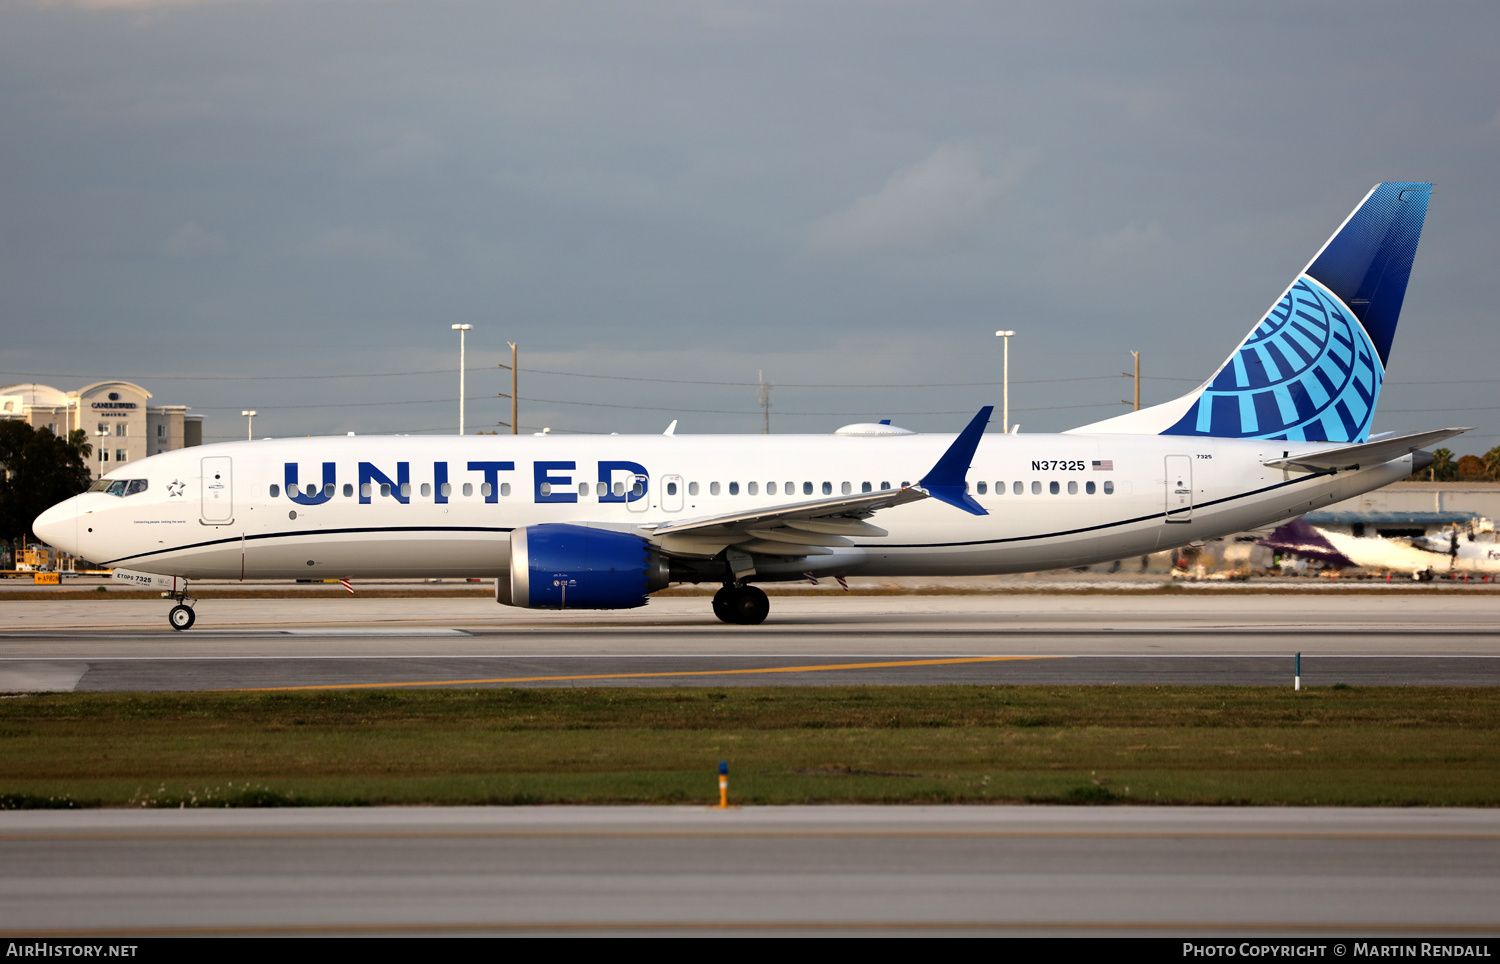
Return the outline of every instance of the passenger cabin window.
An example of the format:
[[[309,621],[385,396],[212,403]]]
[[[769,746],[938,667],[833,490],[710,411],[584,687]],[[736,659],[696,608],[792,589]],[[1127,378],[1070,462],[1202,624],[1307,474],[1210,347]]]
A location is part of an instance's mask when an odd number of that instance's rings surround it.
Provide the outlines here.
[[[739,495],[739,482],[733,482],[728,483],[728,494],[733,495]]]
[[[747,494],[753,496],[758,495],[758,483],[753,481],[748,483],[747,484]]]
[[[640,481],[638,481],[632,486],[631,493],[633,497],[638,498],[644,495],[644,484]]]
[[[353,497],[354,493],[353,485],[346,482],[343,486],[343,491],[342,493],[345,498]]]
[[[716,481],[710,483],[709,490],[709,494],[715,496],[720,494],[720,483]]]
[[[832,486],[831,482],[825,481],[822,484],[822,494],[827,495],[832,495]]]
[[[1096,486],[1094,482],[1090,481],[1085,483],[1085,490],[1086,494],[1092,495],[1096,493]]]
[[[491,483],[487,482],[481,484],[480,490],[483,497],[489,497],[492,493]]]
[[[803,482],[803,495],[813,495],[813,483],[809,481]]]
[[[767,483],[766,488],[766,495],[777,495],[777,483],[773,481]]]
[[[1018,495],[1023,494],[1023,483],[1019,481],[1014,481],[1012,488],[1012,493]]]
[[[986,494],[987,490],[987,484],[984,482],[977,482],[977,493],[981,495]]]
[[[334,496],[335,492],[335,483],[327,483],[324,487],[324,497],[330,498]]]
[[[872,483],[867,481],[861,483],[861,493],[870,493],[872,490]]]
[[[500,489],[500,493],[502,497],[508,497],[511,493],[511,483],[506,482],[501,484]]]
[[[1049,490],[1050,494],[1056,495],[1060,493],[1060,486],[1058,481],[1051,481],[1049,484]]]
[[[444,482],[439,487],[439,492],[443,498],[449,498],[452,494],[452,484],[448,482]]]
[[[464,497],[471,497],[473,494],[473,483],[465,482],[461,491]],[[543,495],[550,494],[550,484],[545,483],[542,485]]]
[[[590,493],[590,487],[588,482],[581,482],[578,486],[578,493],[580,497],[588,497]]]
[[[380,487],[380,495],[383,497],[389,497],[391,494],[391,485],[387,483],[382,483]]]
[[[1068,494],[1075,495],[1078,493],[1078,485],[1076,481],[1068,481]]]
[[[699,484],[695,481],[688,484],[688,494],[696,497],[699,493]]]
[[[539,485],[539,492],[543,497],[552,495],[552,483],[544,482]],[[471,495],[472,489],[472,484],[466,483],[464,487],[464,492],[465,496]]]
[[[361,498],[367,499],[371,497],[372,491],[372,483],[368,482],[365,482],[360,485],[360,492]]]
[[[620,497],[624,495],[624,482],[613,482],[613,496]]]
[[[425,498],[431,495],[431,483],[422,483],[421,485],[420,492],[421,496]]]
[[[841,494],[848,495],[852,493],[852,485],[850,482],[846,481],[841,484]]]
[[[670,496],[674,496],[678,494],[678,483],[674,481],[669,481],[666,485],[666,493]]]
[[[280,494],[280,487],[275,484],[270,485],[268,490],[270,498],[278,498]]]
[[[1105,495],[1113,494],[1115,490],[1113,481],[1105,481],[1103,485],[1103,490]]]
[[[1033,481],[1031,484],[1031,494],[1041,494],[1041,483],[1038,481]]]

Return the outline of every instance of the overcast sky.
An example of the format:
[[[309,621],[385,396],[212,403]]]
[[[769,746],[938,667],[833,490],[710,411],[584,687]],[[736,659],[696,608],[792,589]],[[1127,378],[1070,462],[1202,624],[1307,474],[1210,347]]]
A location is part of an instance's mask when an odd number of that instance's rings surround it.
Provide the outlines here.
[[[1056,431],[1125,411],[1131,348],[1143,352],[1147,404],[1171,399],[1211,373],[1376,181],[1433,180],[1436,185],[1377,417],[1377,431],[1474,424],[1459,451],[1481,451],[1500,441],[1495,328],[1500,230],[1500,6],[1493,3],[1025,3],[871,2],[523,3],[384,0],[0,0],[0,382],[32,377],[68,390],[110,376],[140,381],[161,401],[205,413],[210,438],[242,434],[241,408],[258,408],[257,435],[457,430],[457,323],[469,323],[469,431],[508,418],[506,341],[521,344],[524,430],[648,432],[760,431],[757,371],[773,382],[772,431],[812,433],[886,416],[917,430],[955,431],[980,404],[1000,404],[1000,328],[1013,328],[1011,404],[1023,431]]]

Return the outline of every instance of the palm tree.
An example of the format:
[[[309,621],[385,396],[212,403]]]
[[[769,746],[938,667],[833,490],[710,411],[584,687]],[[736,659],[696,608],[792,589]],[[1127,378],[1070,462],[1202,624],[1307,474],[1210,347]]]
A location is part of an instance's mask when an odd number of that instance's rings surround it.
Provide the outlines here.
[[[69,446],[79,453],[81,459],[86,460],[91,456],[93,449],[92,445],[88,440],[85,430],[79,428],[69,433],[66,441]],[[1499,445],[1496,450],[1500,450]]]
[[[1500,480],[1500,445],[1498,445],[1484,454],[1482,458],[1487,477],[1493,480]]]
[[[1432,451],[1433,460],[1430,470],[1430,481],[1451,481],[1456,473],[1456,464],[1453,452],[1445,446]]]

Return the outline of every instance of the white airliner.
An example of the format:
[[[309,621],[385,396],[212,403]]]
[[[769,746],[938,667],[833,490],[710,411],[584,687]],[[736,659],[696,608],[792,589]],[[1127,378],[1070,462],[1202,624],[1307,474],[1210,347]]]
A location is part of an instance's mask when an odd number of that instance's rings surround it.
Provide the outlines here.
[[[1429,581],[1443,573],[1486,576],[1500,575],[1500,546],[1491,534],[1481,534],[1478,540],[1472,529],[1464,536],[1457,525],[1442,534],[1404,539],[1377,537],[1357,537],[1315,527],[1300,518],[1280,526],[1259,544],[1284,553],[1321,561],[1339,569],[1358,568],[1380,571],[1409,572],[1414,580]]]
[[[726,623],[759,624],[770,608],[757,583],[827,575],[995,574],[1077,566],[1157,551],[1284,520],[1405,478],[1431,460],[1421,449],[1464,430],[1446,429],[1396,437],[1368,434],[1432,186],[1426,183],[1377,184],[1207,383],[1174,401],[1055,435],[985,434],[991,408],[982,409],[958,436],[917,434],[882,423],[847,426],[830,436],[619,436],[331,437],[226,443],[172,452],[119,467],[90,490],[46,511],[33,526],[44,541],[169,592],[171,626],[186,630],[194,621],[187,579],[493,577],[498,603],[538,609],[635,608],[672,582],[722,583],[712,609]]]

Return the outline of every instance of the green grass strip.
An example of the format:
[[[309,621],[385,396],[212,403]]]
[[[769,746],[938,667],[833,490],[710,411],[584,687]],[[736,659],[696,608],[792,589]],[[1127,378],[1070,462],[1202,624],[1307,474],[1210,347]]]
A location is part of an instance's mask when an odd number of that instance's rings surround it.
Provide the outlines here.
[[[50,694],[0,700],[0,808],[592,803],[711,803],[717,801],[717,762],[730,760],[732,799],[739,804],[997,802],[1479,806],[1500,805],[1500,688],[1408,688],[1105,687],[903,686],[899,687],[517,688],[240,693]]]

